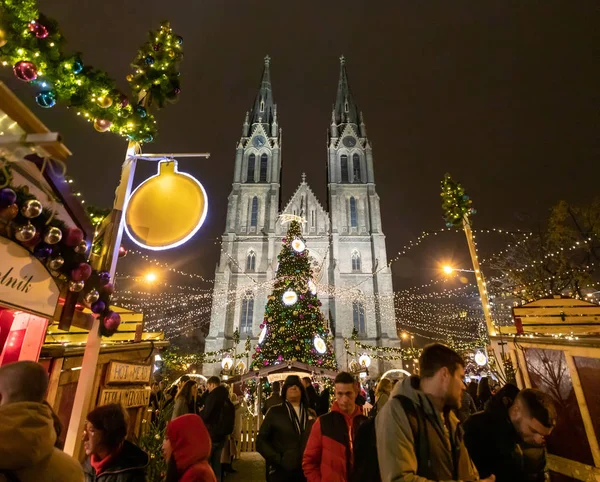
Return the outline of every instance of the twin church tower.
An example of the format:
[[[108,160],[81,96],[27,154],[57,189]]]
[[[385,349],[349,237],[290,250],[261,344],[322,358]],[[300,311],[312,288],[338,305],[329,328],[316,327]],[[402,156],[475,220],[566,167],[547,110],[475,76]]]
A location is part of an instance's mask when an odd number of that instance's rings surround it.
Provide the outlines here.
[[[376,191],[372,151],[363,117],[354,100],[349,86],[344,58],[340,57],[340,74],[335,102],[330,121],[327,152],[328,192],[327,210],[318,200],[304,177],[290,200],[282,205],[280,196],[282,163],[281,129],[270,77],[270,59],[267,55],[258,93],[251,111],[246,114],[236,151],[233,185],[229,197],[220,260],[216,268],[210,328],[206,343],[206,352],[233,348],[233,333],[238,327],[241,337],[238,353],[242,352],[247,335],[252,336],[254,345],[259,335],[265,306],[277,268],[277,256],[288,225],[280,223],[279,214],[293,214],[304,218],[303,231],[311,256],[323,312],[333,334],[338,365],[341,370],[347,369],[351,357],[346,355],[343,338],[351,336],[354,327],[361,341],[371,345],[398,346],[391,272],[387,265],[385,238],[382,228],[379,197]],[[375,374],[398,364],[373,362],[371,369]],[[213,369],[217,374],[221,367],[214,363]]]

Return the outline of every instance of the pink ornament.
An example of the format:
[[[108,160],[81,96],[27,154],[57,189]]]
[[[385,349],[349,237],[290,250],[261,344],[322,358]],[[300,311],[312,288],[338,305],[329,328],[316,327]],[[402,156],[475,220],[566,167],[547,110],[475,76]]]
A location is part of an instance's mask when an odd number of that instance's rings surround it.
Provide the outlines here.
[[[19,61],[13,66],[13,71],[16,77],[20,80],[27,82],[34,81],[37,77],[37,69],[36,65],[31,62],[27,61]]]
[[[121,322],[121,319],[119,314],[111,311],[105,318],[104,321],[104,325],[107,330],[113,332],[117,330]]]
[[[33,33],[34,33],[37,38],[42,39],[46,38],[49,34],[47,27],[37,22],[31,22],[29,25],[29,30]]]
[[[266,359],[264,362],[264,366],[268,366],[268,362]]]
[[[299,319],[303,320],[304,318],[304,317],[301,313],[299,316]]]
[[[63,237],[65,244],[70,247],[75,247],[79,245],[83,241],[84,237],[82,230],[76,227],[71,227],[66,230]]]
[[[112,295],[114,291],[114,286],[112,283],[108,283],[101,288],[102,292]]]
[[[71,279],[74,281],[84,281],[88,279],[92,273],[92,269],[90,265],[86,263],[80,263],[77,268],[76,268],[71,271]]]

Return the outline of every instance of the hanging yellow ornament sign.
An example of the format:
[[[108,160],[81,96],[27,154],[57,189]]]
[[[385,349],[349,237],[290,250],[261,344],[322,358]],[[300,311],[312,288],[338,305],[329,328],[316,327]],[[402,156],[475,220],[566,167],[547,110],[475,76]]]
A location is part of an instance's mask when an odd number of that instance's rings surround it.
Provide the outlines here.
[[[207,212],[207,196],[204,188],[200,182],[190,175],[177,170],[177,161],[173,160],[159,162],[158,174],[148,179],[136,188],[128,202],[125,214],[125,229],[130,238],[141,247],[152,250],[163,250],[176,247],[186,242],[197,232],[204,222]]]

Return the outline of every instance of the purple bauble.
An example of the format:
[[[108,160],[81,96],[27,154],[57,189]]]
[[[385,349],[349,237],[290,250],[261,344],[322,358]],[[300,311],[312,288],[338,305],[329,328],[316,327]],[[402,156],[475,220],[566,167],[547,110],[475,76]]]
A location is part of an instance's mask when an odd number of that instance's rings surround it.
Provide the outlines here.
[[[102,287],[102,292],[104,293],[106,293],[111,296],[114,291],[114,286],[111,282],[108,283]]]
[[[16,192],[9,188],[0,189],[0,208],[4,208],[14,204],[16,202],[17,198]]]
[[[20,80],[27,82],[34,81],[37,77],[37,69],[36,65],[31,62],[27,61],[19,61],[14,65],[13,70],[16,77]]]
[[[71,227],[66,230],[63,236],[64,244],[70,247],[75,247],[79,245],[83,241],[84,237],[82,230],[76,227]]]
[[[52,248],[42,245],[37,245],[34,250],[34,254],[37,258],[41,259],[45,259],[49,257],[52,253]]]
[[[71,279],[74,281],[84,281],[88,279],[92,273],[92,269],[90,265],[86,263],[80,263],[76,268],[71,271]]]
[[[108,272],[104,271],[98,274],[98,278],[99,278],[101,284],[103,285],[107,284],[110,280],[110,275]]]
[[[92,302],[91,308],[92,312],[96,314],[100,314],[105,311],[106,305],[103,301],[99,300],[93,303]]]
[[[121,318],[119,314],[112,311],[110,311],[104,319],[104,325],[107,330],[111,332],[113,332],[117,330],[121,322]]]
[[[121,100],[119,100],[121,108],[124,108],[128,106],[129,105],[129,101],[128,97],[123,94],[121,94],[119,98]]]

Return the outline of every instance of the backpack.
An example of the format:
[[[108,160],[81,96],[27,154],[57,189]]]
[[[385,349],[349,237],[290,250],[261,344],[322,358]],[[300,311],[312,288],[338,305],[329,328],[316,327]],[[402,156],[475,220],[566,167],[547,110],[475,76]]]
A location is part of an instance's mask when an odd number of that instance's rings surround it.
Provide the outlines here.
[[[235,420],[235,407],[228,397],[224,402],[224,403],[219,413],[218,422],[216,428],[219,434],[224,437],[232,434],[234,430]]]
[[[381,478],[378,460],[375,424],[377,413],[367,420],[358,428],[356,439],[354,446],[354,470],[352,476],[352,481],[373,482],[381,482]],[[402,395],[397,395],[392,398],[398,400],[401,404],[406,414],[409,421],[415,442],[415,450],[419,466],[423,460],[427,460],[428,452],[427,441],[425,435],[420,431],[425,429],[425,425],[421,415],[410,399]]]

